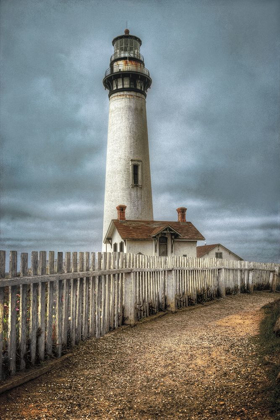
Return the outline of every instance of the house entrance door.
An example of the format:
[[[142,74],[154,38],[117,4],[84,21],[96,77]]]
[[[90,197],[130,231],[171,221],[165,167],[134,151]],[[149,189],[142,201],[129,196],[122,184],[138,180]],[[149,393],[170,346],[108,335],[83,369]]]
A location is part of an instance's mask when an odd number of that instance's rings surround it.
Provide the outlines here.
[[[161,257],[166,256],[168,255],[167,246],[167,237],[163,236],[162,235],[159,239],[159,256]]]

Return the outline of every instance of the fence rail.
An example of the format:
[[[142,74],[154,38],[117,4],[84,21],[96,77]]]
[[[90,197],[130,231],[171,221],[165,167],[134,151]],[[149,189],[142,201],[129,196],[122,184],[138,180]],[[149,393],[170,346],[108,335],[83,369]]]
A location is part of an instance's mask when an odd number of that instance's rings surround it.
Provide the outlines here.
[[[20,254],[20,270],[17,272],[18,262],[17,252],[11,250],[8,271],[5,264],[6,256],[5,251],[0,251],[0,380],[36,364],[50,357],[59,357],[69,348],[89,337],[99,338],[108,332],[124,324],[132,325],[142,318],[147,317],[160,311],[173,311],[197,302],[242,291],[251,291],[255,288],[266,288],[275,289],[279,271],[279,265],[270,263],[253,263],[212,259],[206,260],[182,257],[173,257],[163,258],[129,254],[113,253],[65,252],[58,252],[56,260],[54,251],[46,252],[32,252],[30,257],[27,253]]]

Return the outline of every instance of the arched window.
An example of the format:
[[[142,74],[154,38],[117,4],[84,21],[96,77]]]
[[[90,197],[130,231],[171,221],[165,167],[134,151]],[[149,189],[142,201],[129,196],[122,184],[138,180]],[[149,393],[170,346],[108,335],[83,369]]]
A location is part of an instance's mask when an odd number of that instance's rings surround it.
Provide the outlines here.
[[[119,246],[119,250],[120,252],[124,252],[124,242],[122,242],[124,241],[120,242]]]
[[[166,256],[168,255],[167,248],[167,237],[163,236],[162,235],[159,239],[159,256]]]
[[[117,243],[114,243],[113,248],[113,252],[117,252],[117,247],[118,249]]]

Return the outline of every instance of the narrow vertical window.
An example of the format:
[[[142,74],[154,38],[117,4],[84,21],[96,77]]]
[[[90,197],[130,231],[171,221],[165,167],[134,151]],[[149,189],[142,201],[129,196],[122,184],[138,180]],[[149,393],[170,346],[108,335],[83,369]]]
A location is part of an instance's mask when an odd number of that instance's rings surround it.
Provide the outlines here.
[[[115,244],[114,242],[113,248],[113,252],[117,252],[117,247],[118,247],[116,242]]]
[[[139,183],[139,166],[134,164],[133,167],[133,183],[134,185],[138,185]]]
[[[119,247],[120,252],[124,252],[124,242],[122,242],[124,241],[120,242]]]
[[[132,160],[130,170],[131,168],[131,187],[141,187],[142,185],[142,161],[138,160]]]

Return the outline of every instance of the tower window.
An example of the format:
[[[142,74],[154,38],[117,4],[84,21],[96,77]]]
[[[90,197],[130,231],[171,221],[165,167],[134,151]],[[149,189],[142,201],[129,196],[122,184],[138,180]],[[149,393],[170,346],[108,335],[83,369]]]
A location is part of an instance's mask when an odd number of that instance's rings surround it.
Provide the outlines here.
[[[131,160],[131,187],[141,187],[142,185],[142,161],[138,160]]]
[[[133,167],[133,183],[134,185],[138,185],[139,183],[139,166],[136,164],[134,164]]]

